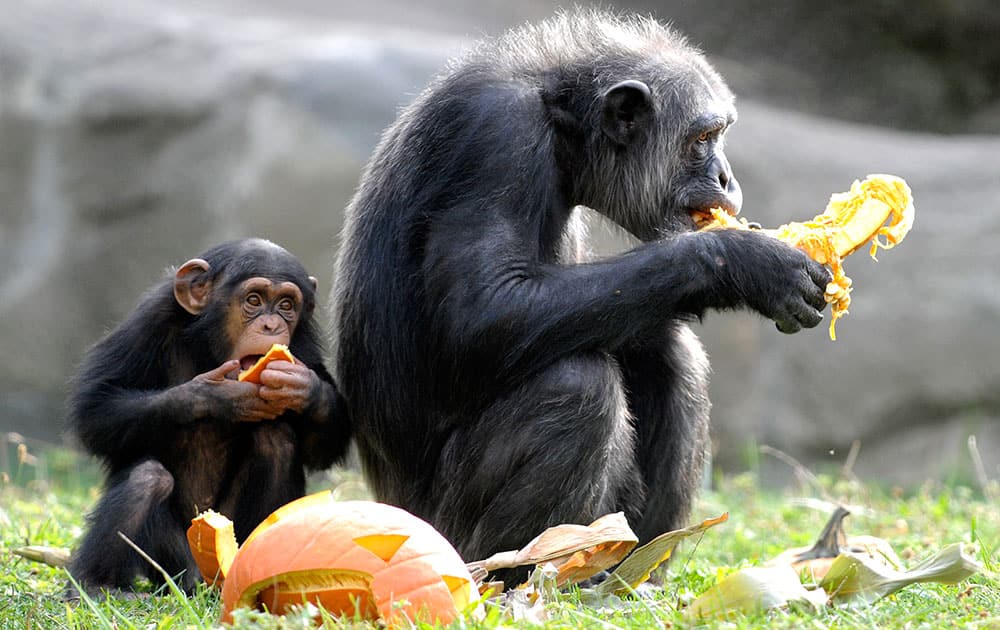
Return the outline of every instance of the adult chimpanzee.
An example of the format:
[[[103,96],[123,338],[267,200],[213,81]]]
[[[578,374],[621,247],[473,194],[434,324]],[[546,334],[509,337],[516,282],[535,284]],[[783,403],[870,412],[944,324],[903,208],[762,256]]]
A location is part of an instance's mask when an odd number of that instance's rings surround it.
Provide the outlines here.
[[[345,453],[350,433],[342,401],[322,360],[321,334],[313,319],[316,282],[293,255],[273,243],[255,238],[224,243],[181,265],[171,276],[150,290],[130,316],[89,352],[76,378],[70,411],[71,426],[86,449],[104,462],[108,473],[106,491],[90,517],[89,530],[73,556],[70,573],[89,590],[129,588],[138,575],[158,580],[159,575],[116,534],[121,531],[173,575],[180,574],[182,586],[191,589],[201,577],[188,548],[185,531],[198,511],[212,508],[232,518],[239,541],[276,507],[305,494],[304,468],[325,468]],[[235,380],[235,375],[265,353],[273,343],[287,344],[297,363],[273,362],[262,372],[259,385]]]
[[[786,333],[819,323],[828,271],[798,251],[754,231],[694,232],[693,215],[716,205],[737,213],[742,195],[723,151],[724,134],[736,118],[732,93],[706,60],[679,35],[648,18],[619,18],[594,11],[575,11],[478,46],[432,83],[384,134],[349,208],[334,286],[335,373],[351,413],[365,473],[378,498],[413,511],[440,528],[469,560],[521,546],[546,527],[559,522],[587,522],[604,513],[623,510],[642,540],[684,523],[700,480],[708,427],[707,358],[687,323],[709,310],[748,307],[773,320]],[[584,263],[578,204],[598,210],[644,242],[625,254]]]

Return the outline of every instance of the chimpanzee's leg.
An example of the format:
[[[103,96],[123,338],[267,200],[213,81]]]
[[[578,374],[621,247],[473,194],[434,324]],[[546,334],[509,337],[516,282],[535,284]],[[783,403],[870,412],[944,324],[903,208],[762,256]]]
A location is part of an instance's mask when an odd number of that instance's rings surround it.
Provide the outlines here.
[[[496,552],[518,549],[551,525],[562,523],[587,523],[619,508],[624,487],[641,483],[634,462],[634,433],[627,410],[618,367],[611,357],[597,352],[562,359],[496,402],[478,418],[456,427],[445,446],[435,476],[435,512],[430,519],[456,546],[466,561],[480,560]]]
[[[232,519],[238,542],[242,542],[256,526],[274,510],[288,502],[301,497],[305,491],[305,475],[293,428],[286,422],[277,420],[259,422],[253,428],[249,441],[250,445],[239,469],[229,487],[228,495],[218,500],[216,509]]]
[[[660,341],[646,340],[622,351],[618,355],[624,378],[629,408],[633,416],[636,430],[636,459],[642,472],[645,494],[641,519],[629,522],[642,543],[664,532],[688,525],[687,520],[702,478],[705,452],[709,445],[708,361],[700,342],[685,324],[675,324]]]
[[[140,575],[155,577],[148,562],[138,554],[118,535],[120,531],[173,575],[193,568],[185,538],[185,531],[169,513],[166,501],[173,489],[174,481],[170,473],[156,460],[146,460],[109,478],[106,491],[88,518],[89,528],[78,548],[73,553],[69,572],[88,592],[96,593],[103,588],[128,590],[133,586],[134,579]],[[195,567],[194,580],[201,578]],[[178,548],[179,541],[184,541],[184,547]]]

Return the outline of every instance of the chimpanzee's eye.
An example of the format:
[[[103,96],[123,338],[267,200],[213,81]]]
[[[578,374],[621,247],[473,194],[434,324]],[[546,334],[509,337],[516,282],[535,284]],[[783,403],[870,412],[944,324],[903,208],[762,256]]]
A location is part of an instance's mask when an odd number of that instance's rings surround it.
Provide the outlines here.
[[[296,311],[295,301],[290,298],[283,298],[278,304],[277,308],[280,314],[286,319],[294,318]]]
[[[260,307],[263,303],[262,298],[256,293],[251,293],[247,295],[245,302],[248,306],[255,307]]]

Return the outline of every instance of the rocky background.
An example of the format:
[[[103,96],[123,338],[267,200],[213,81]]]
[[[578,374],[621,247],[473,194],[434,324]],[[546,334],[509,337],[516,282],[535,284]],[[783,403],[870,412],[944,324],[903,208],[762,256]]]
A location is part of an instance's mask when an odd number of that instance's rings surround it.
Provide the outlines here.
[[[344,209],[379,133],[442,65],[472,39],[551,14],[556,4],[548,0],[322,2],[102,0],[0,0],[0,382],[0,429],[60,442],[65,384],[85,349],[129,310],[141,292],[166,271],[220,240],[252,234],[271,238],[297,253],[327,287]],[[740,313],[711,314],[698,330],[713,356],[715,465],[737,471],[758,459],[752,446],[767,443],[816,468],[842,465],[853,442],[860,444],[852,471],[866,479],[913,486],[926,478],[972,478],[967,439],[974,434],[989,477],[1000,477],[1000,190],[1000,7],[989,0],[845,1],[826,8],[811,2],[641,0],[619,3],[675,23],[710,55],[740,97],[740,122],[732,131],[727,152],[745,191],[744,214],[768,226],[810,217],[823,208],[830,194],[875,171],[906,177],[916,197],[916,226],[904,244],[873,262],[859,252],[846,265],[856,287],[850,315],[838,324],[838,342],[829,342],[824,326],[791,337],[778,334],[771,323]],[[600,254],[628,248],[629,241],[595,217],[593,231]],[[783,463],[774,474],[789,477]]]

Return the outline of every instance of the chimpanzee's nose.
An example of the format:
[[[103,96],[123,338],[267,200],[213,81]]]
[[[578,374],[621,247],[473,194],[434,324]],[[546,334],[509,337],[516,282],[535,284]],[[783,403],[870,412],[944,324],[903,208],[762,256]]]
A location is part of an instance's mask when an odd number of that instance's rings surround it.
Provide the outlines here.
[[[714,157],[710,166],[709,176],[720,183],[718,192],[725,202],[721,205],[734,215],[739,213],[742,203],[742,192],[739,184],[725,155],[720,150]]]
[[[720,188],[722,192],[730,192],[735,183],[735,179],[733,175],[732,169],[726,157],[721,152],[717,152],[710,167],[711,172],[720,184]]]
[[[271,334],[274,334],[281,331],[283,322],[281,316],[277,314],[270,314],[265,316],[263,324],[264,331]]]
[[[731,179],[731,175],[729,171],[723,168],[718,175],[718,179],[721,187],[723,191],[728,191],[729,183]]]

